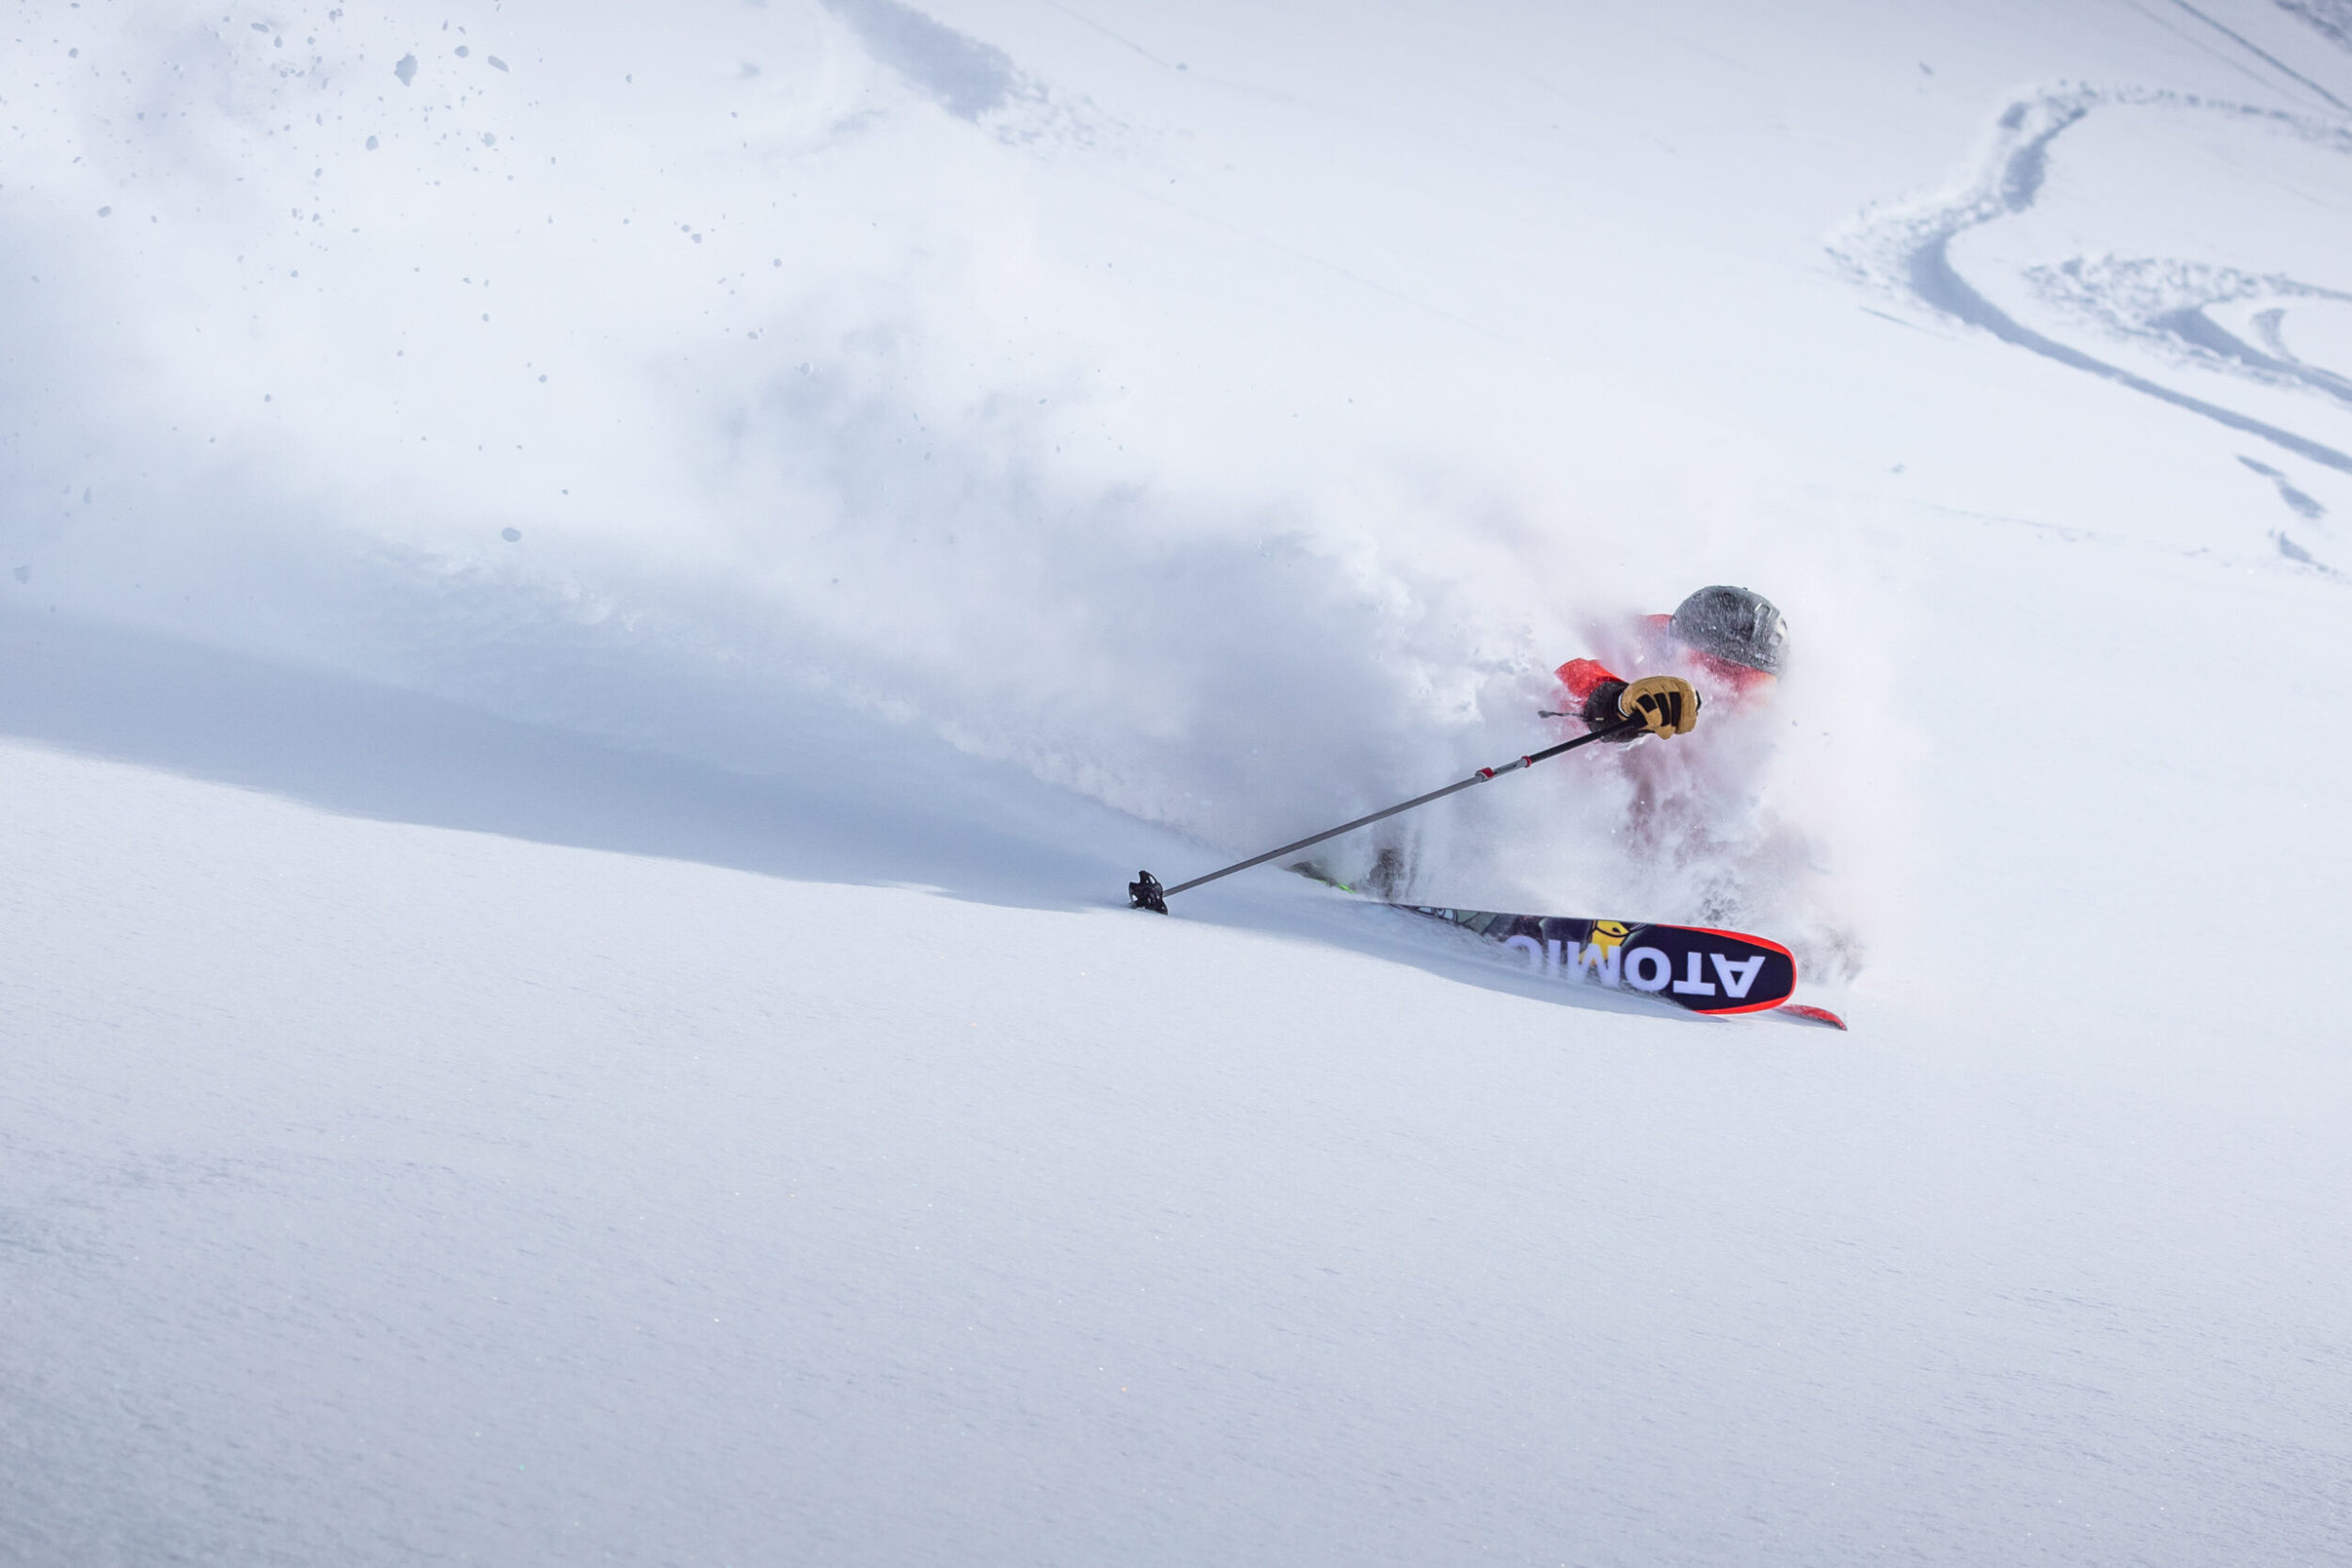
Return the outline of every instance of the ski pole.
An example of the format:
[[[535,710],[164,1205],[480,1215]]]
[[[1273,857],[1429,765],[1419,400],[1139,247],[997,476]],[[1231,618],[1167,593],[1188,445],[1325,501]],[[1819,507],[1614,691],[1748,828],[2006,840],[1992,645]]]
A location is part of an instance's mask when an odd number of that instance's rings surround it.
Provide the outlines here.
[[[1638,714],[1600,729],[1497,767],[1482,768],[1466,779],[1171,887],[1163,887],[1149,871],[1139,871],[1138,880],[1129,885],[1131,906],[1167,914],[1166,898],[1443,798],[1643,724],[1645,721]]]

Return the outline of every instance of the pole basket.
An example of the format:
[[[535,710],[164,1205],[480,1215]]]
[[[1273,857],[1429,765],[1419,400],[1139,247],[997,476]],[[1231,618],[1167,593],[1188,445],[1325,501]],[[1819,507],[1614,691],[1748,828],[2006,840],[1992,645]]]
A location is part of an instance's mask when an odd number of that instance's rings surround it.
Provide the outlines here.
[[[1168,913],[1163,884],[1147,870],[1138,870],[1138,879],[1129,884],[1130,906],[1165,914]]]

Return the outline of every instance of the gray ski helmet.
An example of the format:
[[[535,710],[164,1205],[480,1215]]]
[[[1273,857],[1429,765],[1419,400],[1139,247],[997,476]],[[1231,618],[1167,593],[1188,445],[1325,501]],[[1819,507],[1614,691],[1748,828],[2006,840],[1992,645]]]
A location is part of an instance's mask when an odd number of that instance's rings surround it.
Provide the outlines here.
[[[1747,588],[1717,585],[1702,588],[1686,598],[1671,617],[1671,629],[1679,640],[1698,651],[1744,667],[1777,675],[1782,672],[1787,636],[1785,619],[1772,603]]]

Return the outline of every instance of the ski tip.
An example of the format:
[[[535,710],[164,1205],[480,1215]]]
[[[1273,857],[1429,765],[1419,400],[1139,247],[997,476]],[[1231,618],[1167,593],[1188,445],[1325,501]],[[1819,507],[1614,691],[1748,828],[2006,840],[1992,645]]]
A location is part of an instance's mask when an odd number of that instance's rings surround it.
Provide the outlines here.
[[[1785,1003],[1774,1009],[1775,1013],[1796,1022],[1835,1028],[1842,1032],[1849,1027],[1838,1015],[1826,1009],[1804,1004]]]
[[[1164,914],[1168,912],[1165,898],[1164,886],[1147,870],[1138,870],[1138,879],[1128,885],[1131,907],[1147,910]]]

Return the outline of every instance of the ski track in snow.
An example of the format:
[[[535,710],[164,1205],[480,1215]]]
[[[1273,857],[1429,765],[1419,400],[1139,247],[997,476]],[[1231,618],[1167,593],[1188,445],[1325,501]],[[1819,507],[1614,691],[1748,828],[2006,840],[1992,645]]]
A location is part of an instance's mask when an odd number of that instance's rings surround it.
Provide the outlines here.
[[[2179,94],[2073,87],[2053,89],[2019,100],[2002,113],[1984,171],[1974,184],[1951,196],[1872,215],[1832,241],[1832,251],[1868,282],[1898,285],[1926,308],[2050,360],[2123,386],[2337,471],[2352,475],[2352,452],[2137,373],[2026,325],[1996,306],[1964,277],[1950,258],[1954,240],[1976,229],[2030,212],[2043,189],[2054,150],[2067,133],[2096,112],[2120,105],[2249,119],[2285,130],[2352,158],[2352,131],[2278,111],[2201,102]],[[2350,385],[2341,373],[2280,354],[2261,354],[2215,325],[2203,312],[2213,304],[2245,298],[2347,300],[2352,293],[2290,278],[2199,272],[2153,261],[2093,269],[2077,259],[2032,274],[2050,294],[2064,287],[2122,336],[2192,352],[2194,358],[2298,385],[2340,400]],[[2155,310],[2133,307],[2127,276],[2162,271],[2189,291],[2189,301]]]
[[[2352,52],[2352,0],[2273,0],[2278,7],[2301,21],[2340,48]]]
[[[2341,111],[2352,110],[2352,106],[2316,81],[2297,71],[2276,55],[2263,48],[2244,34],[2221,22],[2208,10],[2191,4],[2189,0],[2170,0],[2173,5],[2258,60],[2265,66]],[[2281,7],[2308,21],[2317,21],[2289,0],[2278,0]]]

